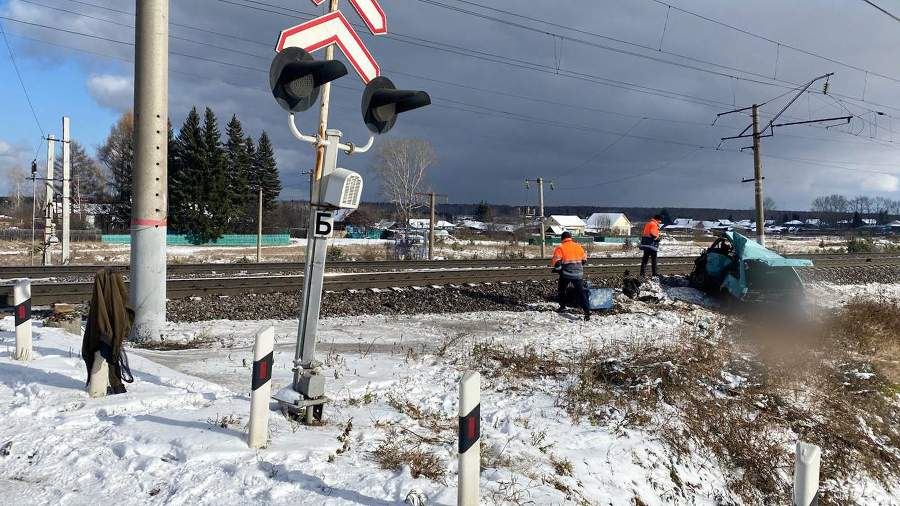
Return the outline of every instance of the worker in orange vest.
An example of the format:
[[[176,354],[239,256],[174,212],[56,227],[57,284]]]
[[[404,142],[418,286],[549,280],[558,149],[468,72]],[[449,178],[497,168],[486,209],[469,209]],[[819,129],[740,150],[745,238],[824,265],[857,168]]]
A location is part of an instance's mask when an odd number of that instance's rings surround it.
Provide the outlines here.
[[[584,289],[583,278],[584,271],[583,266],[587,260],[587,256],[582,246],[573,240],[571,232],[565,231],[561,236],[562,241],[555,249],[551,261],[554,271],[559,273],[558,287],[559,305],[558,312],[564,312],[566,305],[565,292],[570,285],[574,286],[580,305],[584,311],[584,321],[590,321],[590,312]]]
[[[640,272],[640,277],[644,276],[648,260],[652,260],[652,274],[654,277],[658,275],[657,266],[657,258],[660,240],[660,227],[663,217],[657,213],[644,227],[639,248],[643,251],[643,255]]]

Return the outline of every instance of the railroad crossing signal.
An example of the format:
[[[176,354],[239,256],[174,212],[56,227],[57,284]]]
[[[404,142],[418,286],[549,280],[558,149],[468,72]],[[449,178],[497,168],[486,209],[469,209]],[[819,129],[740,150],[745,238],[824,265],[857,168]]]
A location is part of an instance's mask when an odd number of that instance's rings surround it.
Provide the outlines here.
[[[363,81],[367,83],[380,75],[380,68],[374,58],[342,12],[335,11],[288,29],[281,32],[276,48],[278,52],[290,47],[300,48],[312,52],[335,43],[346,56]],[[351,0],[351,3],[374,35],[382,35],[387,33],[386,15],[377,0]],[[322,4],[325,0],[310,0],[316,5]]]
[[[380,76],[368,83],[364,91],[362,99],[362,112],[364,121],[369,130],[378,134],[383,134],[390,130],[396,122],[397,114],[422,107],[431,104],[430,97],[425,91],[411,90],[397,90],[394,85],[388,78]]]
[[[347,74],[347,69],[339,60],[317,61],[306,51],[300,48],[289,47],[278,53],[272,63],[270,69],[270,85],[273,95],[281,107],[289,111],[296,112],[305,111],[314,105],[318,97],[320,86],[326,83],[337,79]]]
[[[325,398],[325,379],[318,369],[315,353],[318,319],[320,310],[328,239],[333,233],[333,209],[357,208],[364,183],[360,174],[337,167],[338,152],[350,154],[367,152],[373,146],[375,135],[387,132],[394,126],[398,114],[431,104],[429,95],[422,90],[398,90],[390,80],[380,76],[380,69],[371,54],[340,11],[334,10],[323,16],[282,31],[276,48],[277,54],[270,68],[270,86],[274,97],[281,107],[289,111],[289,127],[294,137],[315,147],[317,154],[310,201],[310,218],[307,237],[306,258],[297,345],[294,362],[292,387],[281,390],[273,396],[285,410],[295,413],[304,413],[308,424],[321,419]],[[318,132],[314,135],[303,134],[296,124],[294,113],[307,110],[315,104],[319,94],[319,87],[347,74],[344,64],[332,59],[333,48],[326,50],[326,61],[316,61],[309,53],[336,44],[343,52],[367,86],[363,94],[361,108],[364,121],[372,134],[366,144],[341,143],[341,131],[327,128],[329,93],[323,93]],[[386,17],[377,0],[349,0],[374,35],[387,33]],[[325,0],[310,0],[318,6]],[[331,0],[331,8],[336,9],[336,0]]]

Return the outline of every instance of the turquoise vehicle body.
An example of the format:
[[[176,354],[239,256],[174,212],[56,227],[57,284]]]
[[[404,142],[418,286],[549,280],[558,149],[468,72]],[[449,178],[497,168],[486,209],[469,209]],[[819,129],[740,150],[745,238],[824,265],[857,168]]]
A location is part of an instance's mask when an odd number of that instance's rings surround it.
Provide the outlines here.
[[[779,295],[794,293],[803,289],[803,283],[795,268],[808,267],[813,265],[810,260],[786,258],[742,235],[734,232],[727,232],[716,240],[695,262],[695,268],[691,276],[691,285],[713,294],[726,293],[739,300],[758,299],[771,299]]]

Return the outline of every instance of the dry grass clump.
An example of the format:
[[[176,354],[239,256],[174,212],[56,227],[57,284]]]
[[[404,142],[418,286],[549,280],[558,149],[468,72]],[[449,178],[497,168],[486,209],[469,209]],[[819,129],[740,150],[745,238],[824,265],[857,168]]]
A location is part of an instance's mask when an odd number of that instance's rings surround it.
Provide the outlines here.
[[[568,373],[569,367],[564,358],[554,353],[546,354],[538,352],[534,347],[530,346],[517,350],[500,345],[478,343],[473,347],[472,358],[482,375],[491,378],[504,376],[522,379],[536,379],[549,377],[556,378],[563,377]]]
[[[733,329],[732,340],[689,335],[661,344],[646,343],[622,344],[588,351],[574,363],[573,378],[559,402],[574,418],[611,426],[615,430],[638,427],[656,434],[673,450],[676,460],[699,454],[714,457],[730,476],[729,491],[749,503],[789,503],[793,443],[798,439],[823,447],[821,504],[844,504],[852,501],[841,484],[868,475],[890,489],[900,480],[900,400],[895,373],[900,359],[900,308],[890,304],[856,301],[815,329],[787,329],[782,326],[763,335],[759,329]]]
[[[380,467],[387,470],[398,471],[405,466],[409,467],[412,477],[417,478],[422,476],[445,485],[446,467],[441,458],[425,447],[421,441],[415,440],[407,434],[394,431],[389,431],[387,438],[381,441],[377,447],[372,453],[372,457]]]

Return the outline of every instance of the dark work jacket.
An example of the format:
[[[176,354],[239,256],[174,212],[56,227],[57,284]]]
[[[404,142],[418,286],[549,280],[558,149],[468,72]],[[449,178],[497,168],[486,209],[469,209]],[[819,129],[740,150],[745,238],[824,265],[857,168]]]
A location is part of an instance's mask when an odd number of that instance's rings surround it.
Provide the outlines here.
[[[123,377],[127,382],[133,382],[123,348],[123,341],[128,337],[133,319],[133,310],[128,304],[128,293],[120,274],[104,268],[96,273],[92,297],[82,345],[82,357],[86,365],[89,379],[95,357],[95,352],[99,351],[108,364],[109,376],[109,384],[113,393],[124,393]]]

